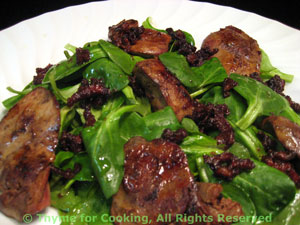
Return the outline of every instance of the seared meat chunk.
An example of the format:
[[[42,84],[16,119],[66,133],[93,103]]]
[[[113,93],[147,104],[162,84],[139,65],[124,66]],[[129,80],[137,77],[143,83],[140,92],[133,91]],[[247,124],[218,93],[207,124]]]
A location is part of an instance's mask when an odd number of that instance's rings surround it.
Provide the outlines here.
[[[192,116],[194,108],[194,104],[192,99],[187,91],[177,78],[167,71],[163,64],[157,59],[148,59],[137,63],[133,71],[133,73],[136,77],[137,82],[142,86],[144,90],[146,95],[149,99],[153,108],[156,110],[162,109],[168,105],[172,108],[180,122],[185,116]]]
[[[255,72],[260,73],[261,53],[257,41],[253,39],[241,30],[233,26],[228,26],[223,29],[217,32],[212,33],[206,37],[202,44],[202,48],[207,48],[211,50],[218,49],[218,52],[211,57],[217,57],[221,62],[226,70],[227,74],[233,73],[237,73],[243,75],[249,75]]]
[[[242,209],[239,203],[223,198],[221,194],[222,188],[221,184],[201,183],[195,183],[192,175],[189,169],[186,155],[182,151],[179,146],[174,143],[161,139],[156,139],[150,142],[141,137],[133,137],[124,145],[125,157],[125,171],[123,181],[118,192],[113,198],[111,212],[112,216],[124,215],[140,216],[138,217],[146,216],[153,222],[150,224],[187,224],[187,221],[179,220],[181,214],[183,219],[185,214],[190,215],[209,216],[213,216],[213,223],[207,223],[200,220],[194,224],[208,225],[227,224],[231,223],[219,223],[217,218],[219,213],[228,216],[239,216],[243,215]],[[134,222],[115,222],[115,224],[143,224],[143,220]],[[172,215],[167,221],[160,221],[158,215]]]
[[[162,139],[156,139],[150,142],[141,137],[133,137],[124,145],[125,157],[125,172],[123,182],[118,192],[113,198],[111,213],[112,217],[125,214],[130,215],[148,216],[149,219],[153,219],[151,224],[166,224],[157,220],[158,215],[170,214],[173,221],[175,220],[177,214],[183,214],[185,211],[190,201],[190,192],[193,187],[193,178],[189,169],[186,155],[182,151],[179,146],[171,142],[166,141]],[[129,223],[124,222],[115,224],[143,224],[139,222],[134,223],[130,221]]]
[[[10,110],[0,123],[0,196],[0,210],[6,215],[21,221],[24,214],[35,214],[50,205],[50,191],[48,183],[48,179],[50,171],[50,164],[54,161],[55,157],[54,150],[58,141],[58,135],[60,124],[60,116],[59,105],[53,95],[46,89],[40,87],[27,94]]]
[[[192,206],[189,210],[189,215],[202,215],[202,220],[204,218],[203,214],[207,218],[209,215],[212,219],[208,219],[202,221],[198,221],[193,224],[206,225],[228,225],[232,222],[223,222],[219,217],[219,215],[224,215],[224,218],[228,216],[244,216],[241,205],[239,203],[223,197],[221,191],[222,193],[223,188],[221,184],[196,182],[197,188],[196,195],[198,200],[196,205]],[[188,224],[183,222],[178,224]]]
[[[286,118],[281,116],[269,116],[263,121],[263,125],[266,129],[270,124],[273,130],[278,139],[287,150],[291,151],[296,153],[299,159],[300,159],[300,126]]]
[[[144,57],[148,57],[157,56],[163,53],[168,51],[170,40],[171,42],[171,37],[164,33],[154,30],[150,29],[146,29],[138,26],[138,21],[134,20],[124,20],[116,25],[109,27],[109,35],[108,35],[112,42],[114,44],[128,52],[135,55],[139,55]]]

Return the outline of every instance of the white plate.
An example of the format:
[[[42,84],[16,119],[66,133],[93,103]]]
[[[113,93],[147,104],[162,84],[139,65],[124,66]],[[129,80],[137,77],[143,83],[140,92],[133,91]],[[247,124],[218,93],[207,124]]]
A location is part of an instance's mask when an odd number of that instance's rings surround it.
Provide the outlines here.
[[[151,15],[157,28],[165,28],[170,27],[185,30],[191,33],[195,39],[197,47],[201,45],[202,41],[208,34],[228,25],[233,25],[241,29],[257,40],[261,48],[267,52],[273,65],[285,72],[295,75],[294,83],[287,85],[286,92],[295,100],[300,102],[300,92],[297,85],[300,85],[300,31],[294,29],[272,20],[250,13],[227,7],[219,6],[207,3],[193,2],[183,0],[145,1],[113,0],[115,1],[97,2],[67,8],[53,12],[47,13],[37,17],[20,23],[0,32],[0,102],[13,95],[6,90],[7,85],[20,90],[33,79],[36,67],[44,67],[49,63],[55,64],[64,58],[63,50],[67,42],[79,47],[87,42],[102,39],[107,39],[108,27],[117,23],[123,19],[136,19],[141,22]],[[11,225],[18,223],[0,214],[1,224]],[[52,220],[48,223],[43,219],[40,223],[37,219],[33,224],[54,224]],[[57,215],[55,210],[47,209],[45,213],[49,215]],[[4,113],[1,103],[0,112]]]

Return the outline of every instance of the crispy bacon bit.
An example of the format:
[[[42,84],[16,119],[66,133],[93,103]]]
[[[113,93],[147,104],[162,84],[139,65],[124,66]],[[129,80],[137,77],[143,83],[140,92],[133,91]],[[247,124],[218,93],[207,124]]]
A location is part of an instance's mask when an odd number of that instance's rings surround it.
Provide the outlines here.
[[[179,129],[175,131],[172,131],[172,130],[168,128],[163,131],[162,138],[165,140],[167,140],[174,143],[179,144],[183,141],[184,138],[188,136],[188,134],[186,130],[182,128]]]
[[[300,113],[300,104],[293,101],[290,96],[287,95],[283,96],[287,99],[291,107],[296,113]]]
[[[283,172],[288,175],[298,188],[300,188],[300,176],[296,171],[292,162],[291,161],[296,158],[296,154],[295,152],[283,151],[277,152],[273,151],[269,151],[267,156],[262,156],[262,161],[266,163],[266,164]]]
[[[258,138],[261,142],[265,150],[268,151],[274,149],[276,149],[276,145],[277,145],[276,141],[274,140],[269,136],[264,133],[265,132],[259,131],[261,132],[258,132],[257,136]]]
[[[230,96],[230,90],[234,88],[234,87],[238,85],[238,83],[232,79],[230,78],[225,78],[223,82],[223,97],[225,98]]]
[[[126,49],[129,47],[127,46],[133,45],[139,40],[141,35],[144,31],[144,27],[140,26],[139,28],[138,23],[138,21],[134,20],[130,19],[132,20],[123,20],[119,23],[116,25],[109,27],[109,35],[108,35],[112,42],[114,44],[119,47]]]
[[[194,53],[189,54],[186,56],[187,60],[191,66],[201,66],[205,61],[209,59],[218,52],[218,48],[217,50],[216,48],[211,50],[209,48],[203,47],[202,48]]]
[[[236,176],[242,172],[247,171],[249,171],[255,168],[255,164],[249,159],[241,159],[229,152],[224,152],[224,153],[217,155],[213,156],[209,156],[205,155],[204,158],[205,163],[207,163],[214,172],[215,175],[226,180],[231,180]]]
[[[76,62],[79,66],[80,65],[84,63],[89,61],[90,59],[90,54],[89,50],[81,48],[76,48]]]
[[[61,148],[65,151],[70,151],[76,153],[78,153],[84,151],[83,141],[81,135],[75,135],[68,132],[64,131],[60,139],[60,144]]]
[[[266,85],[276,92],[280,94],[282,94],[284,90],[285,85],[285,81],[284,80],[279,77],[281,76],[276,75],[270,79],[266,82]]]
[[[196,123],[201,131],[204,132],[210,129],[217,129],[221,132],[220,133],[216,138],[218,144],[225,144],[225,147],[228,148],[233,144],[235,140],[234,137],[234,133],[232,128],[228,121],[224,117],[230,114],[228,107],[224,104],[216,105],[209,103],[207,105],[200,103],[196,101],[195,104],[195,109],[193,113],[192,118]]]
[[[171,36],[174,41],[173,48],[173,50],[177,50],[180,54],[184,55],[191,66],[200,66],[213,55],[217,53],[219,49],[215,49],[211,50],[208,48],[201,48],[200,50],[196,51],[196,47],[187,42],[185,35],[181,30],[174,31],[172,28],[167,28],[166,30],[169,35]]]
[[[264,83],[260,76],[258,72],[254,72],[250,74],[249,77],[259,82]]]
[[[101,79],[91,78],[91,82],[89,83],[88,79],[83,79],[80,86],[77,91],[77,92],[72,95],[67,101],[67,106],[72,107],[76,102],[83,101],[83,105],[91,105],[96,108],[100,107],[106,100],[110,93],[109,89],[105,87],[103,82]]]
[[[45,76],[49,69],[53,66],[52,64],[48,64],[45,68],[36,68],[36,74],[38,75],[34,76],[33,80],[33,84],[35,85],[42,84],[42,82]]]
[[[87,106],[86,106],[84,110],[84,114],[83,114],[86,121],[85,126],[93,126],[96,121],[94,116],[91,112],[91,108]]]
[[[59,175],[68,180],[73,179],[76,174],[80,172],[81,168],[81,165],[77,163],[75,163],[74,168],[73,170],[69,168],[65,170],[59,168],[52,165],[50,165],[51,169],[51,171]]]

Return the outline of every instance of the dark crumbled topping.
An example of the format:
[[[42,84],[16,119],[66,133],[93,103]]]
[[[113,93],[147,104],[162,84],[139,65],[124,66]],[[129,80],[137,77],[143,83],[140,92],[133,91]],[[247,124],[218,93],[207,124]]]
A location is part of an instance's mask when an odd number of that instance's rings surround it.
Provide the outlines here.
[[[140,39],[141,35],[144,31],[144,27],[142,26],[138,27],[138,22],[135,20],[124,20],[119,23],[119,24],[109,27],[109,35],[108,35],[111,40],[113,44],[126,50],[127,46],[133,45]]]
[[[265,150],[268,151],[274,149],[275,149],[277,144],[275,140],[274,140],[269,136],[263,132],[261,132],[261,131],[257,133],[257,136],[258,138],[261,142]]]
[[[223,97],[225,98],[230,96],[230,90],[234,88],[234,87],[238,85],[238,83],[232,79],[230,78],[225,78],[223,82]]]
[[[209,156],[205,155],[204,158],[205,163],[207,163],[213,171],[216,176],[226,180],[231,180],[236,176],[242,172],[247,171],[249,171],[255,168],[255,164],[249,159],[241,159],[231,153],[227,152],[217,155],[213,156]]]
[[[67,101],[67,106],[71,107],[76,103],[80,101],[82,101],[82,106],[91,105],[96,108],[97,108],[101,107],[106,100],[107,98],[110,94],[110,89],[106,88],[102,80],[101,79],[91,78],[90,84],[87,79],[83,79],[80,86],[77,91],[77,92],[72,95]]]
[[[296,158],[296,154],[295,152],[283,151],[276,152],[274,151],[270,151],[269,150],[268,155],[262,157],[262,161],[266,163],[266,164],[283,172],[288,175],[295,184],[297,188],[300,188],[300,176],[296,171],[292,162],[292,160]]]
[[[91,108],[87,106],[86,106],[84,110],[84,115],[83,113],[86,122],[85,125],[86,126],[93,126],[96,121],[94,116],[91,112]]]
[[[194,53],[189,54],[186,56],[187,60],[191,66],[201,66],[205,61],[209,59],[215,54],[218,52],[218,49],[215,49],[211,50],[208,48],[201,48],[201,49],[197,51]]]
[[[33,77],[33,84],[35,85],[42,84],[42,82],[45,76],[49,69],[53,66],[52,64],[48,64],[45,68],[36,68],[36,73],[37,75]]]
[[[255,72],[251,74],[250,75],[249,77],[255,80],[264,84],[265,84],[261,78],[259,74],[260,73]]]
[[[171,27],[166,29],[167,32],[172,38],[174,42],[173,45],[173,50],[177,50],[179,54],[185,55],[188,62],[191,66],[199,66],[201,65],[213,55],[217,53],[218,49],[215,49],[211,50],[208,48],[201,48],[200,50],[196,51],[196,47],[187,42],[185,35],[181,30],[174,31]]]
[[[266,82],[266,85],[276,92],[280,94],[282,94],[284,90],[285,85],[285,81],[284,80],[279,77],[281,76],[276,75],[270,79]]]
[[[225,116],[228,116],[230,112],[227,106],[228,105],[222,104],[216,105],[209,103],[206,105],[195,101],[195,109],[191,118],[195,121],[199,128],[202,132],[208,131],[210,129],[218,129],[220,132],[216,139],[219,145],[220,144],[225,144],[226,148],[230,147],[234,142],[235,141],[234,137],[234,133],[233,129],[229,123],[225,118]]]
[[[60,148],[64,150],[65,151],[70,151],[76,153],[84,151],[83,141],[81,135],[75,135],[68,132],[64,131],[60,139]]]
[[[79,66],[80,65],[84,63],[89,61],[90,59],[90,54],[89,50],[81,48],[76,48],[76,62]]]
[[[293,101],[290,96],[287,95],[283,96],[287,99],[291,107],[296,113],[300,113],[300,104]]]
[[[266,164],[283,172],[287,174],[294,182],[297,187],[300,188],[300,177],[299,175],[294,168],[294,161],[296,157],[296,153],[291,151],[275,151],[276,147],[276,141],[270,138],[269,136],[262,132],[259,132],[257,136],[262,143],[264,147],[267,152],[267,155],[262,157],[262,161],[266,163]]]
[[[186,130],[182,128],[179,129],[175,131],[172,131],[172,130],[168,128],[164,130],[162,136],[160,136],[164,139],[174,143],[179,144],[183,141],[184,138],[188,136],[188,134]]]
[[[73,179],[76,174],[80,172],[81,168],[81,165],[77,163],[75,163],[74,168],[73,170],[69,168],[65,170],[58,168],[52,165],[50,165],[51,171],[54,173],[59,175],[68,180]]]

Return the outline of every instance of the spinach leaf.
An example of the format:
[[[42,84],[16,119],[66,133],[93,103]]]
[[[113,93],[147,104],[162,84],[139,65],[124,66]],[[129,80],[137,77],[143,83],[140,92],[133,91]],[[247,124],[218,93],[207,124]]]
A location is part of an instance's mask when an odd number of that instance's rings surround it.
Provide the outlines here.
[[[181,124],[184,129],[190,134],[195,134],[200,133],[199,130],[198,126],[197,125],[192,119],[186,117],[182,119]]]
[[[147,128],[148,129],[148,133],[146,133],[144,137],[148,140],[152,140],[161,136],[163,132],[166,128],[170,128],[172,130],[176,130],[180,128],[181,126],[174,112],[171,107],[168,106],[163,109],[147,115],[144,117],[144,121]]]
[[[251,78],[235,74],[232,74],[229,76],[239,84],[233,89],[236,91],[247,100],[248,106],[247,110],[243,116],[236,124],[240,129],[244,130],[248,128],[255,121],[258,116],[280,115],[284,116],[296,123],[300,125],[300,117],[291,109],[287,100],[283,97],[275,92],[271,89],[265,85]]]
[[[167,33],[166,30],[158,29],[152,26],[151,22],[152,18],[151,17],[147,17],[146,19],[142,24],[143,27],[147,29],[150,29],[165,33]]]
[[[59,213],[62,218],[68,218],[69,220],[62,221],[61,225],[105,225],[103,224],[113,225],[102,220],[101,217],[104,214],[109,214],[111,205],[111,200],[106,200],[99,186],[96,182],[78,182],[76,187],[71,187],[67,193],[61,196],[60,190],[62,189],[60,185],[55,186],[51,192],[51,205],[56,208],[59,209]]]
[[[81,165],[81,169],[72,179],[75,181],[92,181],[94,180],[94,176],[93,172],[88,155],[85,153],[79,153],[75,155],[74,153],[66,151],[60,151],[56,156],[56,158],[54,164],[55,166],[60,168],[64,170],[68,169],[72,169],[73,170],[76,163]]]
[[[228,150],[228,152],[229,152],[239,157],[240,158],[244,158],[244,159],[248,158],[252,157],[251,156],[248,149],[243,145],[240,143],[236,141],[235,142]]]
[[[164,130],[168,128],[174,130],[176,130],[181,127],[173,111],[169,106],[163,109],[147,115],[143,117],[138,114],[133,112],[128,115],[123,117],[120,123],[120,134],[122,138],[127,141],[132,137],[137,136],[141,136],[150,141],[156,138],[160,138]]]
[[[103,192],[106,198],[109,198],[118,191],[121,182],[123,177],[123,171],[124,157],[123,146],[126,142],[120,136],[120,120],[123,115],[128,112],[137,111],[135,112],[143,111],[144,106],[139,104],[140,105],[129,105],[120,107],[109,112],[106,117],[98,120],[93,127],[88,127],[83,130],[82,135],[84,144],[90,158],[93,169],[96,176],[99,182]]]
[[[255,206],[250,197],[241,189],[234,185],[230,183],[223,183],[222,185],[223,189],[222,194],[225,196],[223,197],[229,198],[241,204],[243,211],[245,217],[250,216],[251,218],[256,216],[256,211]],[[249,221],[246,222],[238,222],[233,224],[238,225],[249,225],[253,224],[253,223]]]
[[[129,82],[128,78],[120,68],[119,66],[118,66],[110,60],[106,58],[102,58],[97,60],[89,65],[83,72],[83,77],[87,79],[93,78],[102,79],[104,80],[105,86],[114,91],[118,91],[124,88]]]
[[[133,61],[132,56],[127,53],[116,46],[106,41],[102,40],[100,40],[99,43],[105,52],[111,60],[123,70],[126,74],[130,75],[132,72],[134,65],[135,67],[135,62]]]
[[[158,29],[154,27],[153,26],[151,22],[152,17],[147,17],[145,21],[142,24],[144,28],[149,29],[155,30],[160,32],[167,33],[167,31],[165,30]],[[192,45],[195,46],[195,41],[192,35],[189,33],[185,31],[182,31],[184,34],[187,42]]]
[[[47,89],[49,89],[49,85],[47,84],[33,85],[31,81],[22,91],[17,91],[10,87],[7,87],[7,90],[13,93],[18,94],[7,99],[2,102],[3,106],[8,110],[11,108],[20,100],[27,94],[33,90],[38,87],[43,87]]]
[[[68,59],[64,60],[53,66],[49,69],[45,76],[43,80],[43,83],[48,83],[50,82],[50,78],[51,76],[53,80],[57,81],[62,79],[73,74],[80,69],[92,62],[100,58],[108,57],[105,51],[98,45],[95,46],[89,47],[84,47],[84,49],[88,50],[90,53],[90,59],[88,62],[81,64],[77,65],[77,57],[76,53]]]
[[[186,59],[183,55],[173,52],[167,52],[160,55],[159,56],[160,61],[162,62],[167,69],[179,79],[184,86],[191,89],[195,89],[198,88],[199,84],[201,84],[202,78],[195,73],[191,68],[188,63]]]
[[[240,120],[244,114],[247,108],[246,104],[243,98],[235,92],[231,92],[230,96],[226,98],[223,97],[223,90],[221,86],[216,86],[204,94],[200,100],[202,103],[225,104],[228,106],[230,113],[227,119],[230,123],[234,130],[235,139],[241,143],[249,149],[252,157],[256,159],[260,159],[265,154],[263,146],[257,137],[255,130],[253,126],[251,126],[244,130],[241,130],[235,123]]]
[[[266,216],[270,214],[275,215],[294,199],[296,190],[295,185],[286,174],[263,163],[255,160],[251,160],[255,163],[255,168],[248,173],[244,172],[234,178],[231,183],[241,189],[248,194],[255,206],[257,214],[261,216]]]
[[[197,67],[191,67],[191,68],[195,74],[199,77],[201,77],[201,82],[199,83],[198,84],[197,88],[201,88],[207,85],[217,83],[223,82],[224,79],[228,77],[228,76],[225,69],[224,68],[218,58],[215,57],[211,59],[204,62],[201,66]]]
[[[200,156],[205,155],[203,154],[208,154],[212,152],[219,154],[223,152],[220,148],[221,146],[217,144],[216,140],[211,137],[208,136],[200,133],[201,134],[197,134],[186,137],[180,145],[181,149],[187,154],[194,154]]]
[[[272,225],[295,225],[299,223],[300,219],[300,213],[299,215],[300,209],[300,190],[298,190],[296,194],[296,196],[293,201],[280,212],[272,221]],[[264,222],[266,223],[259,223],[262,225],[266,225],[271,223]]]
[[[208,85],[218,83],[223,81],[227,76],[227,74],[224,68],[220,62],[217,58],[213,58],[207,61],[199,67],[190,67],[185,57],[184,56],[174,52],[168,52],[160,55],[159,58],[169,71],[177,77],[181,81],[183,85],[190,89],[190,90],[195,91],[204,87]]]
[[[219,86],[216,86],[206,92],[200,100],[200,102],[204,103],[221,104],[225,104],[228,106],[230,113],[228,117],[227,115],[227,119],[235,123],[236,122],[243,116],[247,108],[245,101],[241,96],[234,92],[231,92],[229,97],[225,98],[224,99],[223,92],[223,88]]]
[[[278,69],[273,66],[272,65],[268,56],[261,48],[262,59],[261,57],[260,74],[261,78],[265,79],[269,79],[276,75],[279,75],[281,78],[287,82],[292,82],[294,77],[293,75],[287,74],[282,72]]]

